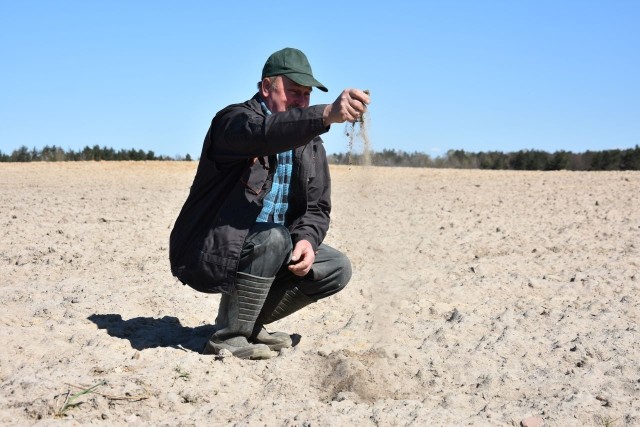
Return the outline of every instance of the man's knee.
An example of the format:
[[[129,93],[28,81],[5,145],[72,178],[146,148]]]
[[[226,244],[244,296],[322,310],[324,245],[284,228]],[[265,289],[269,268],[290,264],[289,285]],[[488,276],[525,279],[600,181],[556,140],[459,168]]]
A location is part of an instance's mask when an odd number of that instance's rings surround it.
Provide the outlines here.
[[[268,252],[274,252],[282,254],[289,254],[293,248],[290,234],[286,227],[282,226],[278,226],[276,227],[272,227],[260,232],[262,235],[263,241],[262,245],[264,245]]]
[[[265,274],[274,275],[281,265],[288,262],[292,249],[292,244],[290,235],[288,230],[283,226],[271,223],[256,223],[249,232],[242,249],[240,260],[240,270],[256,275],[261,275]],[[252,272],[244,270],[257,270]]]
[[[305,280],[299,286],[304,293],[317,300],[328,297],[341,291],[348,283],[351,278],[352,272],[351,262],[346,255],[332,248],[324,247],[319,255],[320,261],[313,265],[309,280]]]
[[[265,253],[289,253],[292,249],[292,244],[289,232],[284,226],[271,223],[256,223],[250,230],[243,247],[243,252],[252,252],[260,254]]]
[[[348,257],[344,254],[340,252],[340,256],[336,260],[336,279],[335,281],[337,289],[336,292],[341,291],[349,282],[352,276],[352,268],[351,263]]]

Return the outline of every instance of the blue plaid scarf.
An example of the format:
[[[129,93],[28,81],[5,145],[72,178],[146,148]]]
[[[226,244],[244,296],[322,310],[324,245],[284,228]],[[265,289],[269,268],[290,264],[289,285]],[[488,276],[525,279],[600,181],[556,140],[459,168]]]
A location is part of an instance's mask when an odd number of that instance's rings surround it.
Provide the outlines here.
[[[288,207],[288,196],[292,173],[293,159],[293,149],[285,152],[277,154],[277,163],[271,190],[265,197],[263,201],[263,208],[255,222],[273,222],[278,224],[285,225],[285,217]],[[263,100],[260,104],[264,113],[270,116],[271,112],[267,107]]]

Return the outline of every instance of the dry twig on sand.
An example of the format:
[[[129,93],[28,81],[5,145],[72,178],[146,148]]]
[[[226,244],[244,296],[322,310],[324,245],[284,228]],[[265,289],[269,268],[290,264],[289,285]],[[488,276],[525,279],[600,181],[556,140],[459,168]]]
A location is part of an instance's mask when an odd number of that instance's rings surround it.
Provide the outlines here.
[[[102,393],[95,391],[98,387],[108,384],[104,379],[98,383],[90,387],[77,386],[73,384],[65,383],[68,386],[75,388],[80,389],[79,393],[71,394],[70,390],[60,395],[56,396],[56,400],[57,402],[59,397],[64,396],[64,400],[61,404],[56,404],[56,409],[54,409],[54,415],[58,417],[65,415],[66,411],[84,402],[75,402],[78,398],[86,394],[92,393],[106,398],[110,400],[124,400],[133,402],[147,399],[151,396],[146,387],[144,394],[119,396]]]

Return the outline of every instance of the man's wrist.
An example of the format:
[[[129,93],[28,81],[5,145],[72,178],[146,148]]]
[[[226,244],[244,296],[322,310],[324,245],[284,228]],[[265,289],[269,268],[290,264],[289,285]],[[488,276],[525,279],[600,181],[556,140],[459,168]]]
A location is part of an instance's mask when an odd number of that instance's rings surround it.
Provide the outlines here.
[[[329,118],[331,111],[331,104],[327,104],[324,109],[323,112],[323,123],[325,127],[327,127],[331,125],[331,122],[329,122]]]

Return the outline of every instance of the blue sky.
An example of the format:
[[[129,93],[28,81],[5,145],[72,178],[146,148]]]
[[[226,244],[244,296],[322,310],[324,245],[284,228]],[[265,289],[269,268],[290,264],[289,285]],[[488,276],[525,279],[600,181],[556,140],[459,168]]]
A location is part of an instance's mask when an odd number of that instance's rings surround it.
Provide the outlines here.
[[[0,1],[0,152],[8,153],[22,145],[39,149],[48,144],[76,150],[88,145],[152,150],[157,154],[199,156],[203,137],[214,114],[226,105],[251,98],[266,58],[274,51],[290,45],[306,52],[317,78],[329,88],[329,94],[314,90],[311,103],[331,103],[345,87],[367,88],[372,92],[370,137],[373,150],[394,149],[440,155],[450,149],[515,151],[525,149],[584,151],[633,147],[640,143],[640,1],[397,1],[393,2],[207,1]],[[328,153],[348,151],[344,125],[336,125],[323,137]]]

